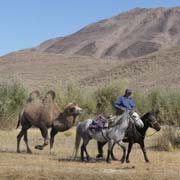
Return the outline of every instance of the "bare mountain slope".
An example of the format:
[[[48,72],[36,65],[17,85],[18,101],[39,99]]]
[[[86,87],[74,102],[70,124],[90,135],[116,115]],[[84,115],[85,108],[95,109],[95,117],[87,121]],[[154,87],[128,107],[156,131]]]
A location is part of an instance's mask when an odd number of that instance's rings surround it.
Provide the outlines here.
[[[71,35],[61,38],[49,40],[42,44],[38,47],[32,50],[44,52],[67,54],[75,55],[76,54],[80,55],[91,56],[101,58],[114,58],[118,59],[125,58],[131,58],[138,57],[160,50],[160,49],[172,47],[180,44],[180,6],[175,8],[159,8],[153,9],[137,8],[132,10],[113,17],[90,25]]]
[[[96,85],[100,83],[101,82],[107,82],[116,79],[127,79],[130,83],[132,87],[147,89],[156,87],[175,88],[180,88],[180,45],[179,47],[175,47],[170,49],[163,50],[146,56],[133,59],[126,61],[115,67],[110,69],[109,71],[100,72],[99,74],[96,74],[84,79],[82,82],[84,84],[92,84]]]
[[[170,87],[180,88],[180,47],[173,48],[164,50],[142,57],[132,59],[116,60],[110,60],[98,59],[81,56],[73,56],[71,57],[59,54],[43,53],[21,51],[7,55],[8,56],[1,57],[0,64],[0,68],[1,78],[3,77],[7,78],[7,76],[12,77],[16,77],[22,80],[32,88],[44,87],[48,86],[52,88],[53,86],[57,86],[62,83],[67,83],[67,79],[68,80],[74,79],[78,81],[83,85],[92,86],[96,86],[103,82],[108,82],[112,80],[119,79],[127,79],[130,83],[133,88],[138,88],[149,89],[158,86],[166,87]]]

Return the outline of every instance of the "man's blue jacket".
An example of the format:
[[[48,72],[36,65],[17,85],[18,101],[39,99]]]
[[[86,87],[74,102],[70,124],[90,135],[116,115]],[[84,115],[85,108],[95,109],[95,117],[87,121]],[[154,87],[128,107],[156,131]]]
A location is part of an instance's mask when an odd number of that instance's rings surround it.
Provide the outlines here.
[[[131,97],[122,96],[120,97],[114,102],[114,106],[117,110],[123,108],[127,111],[127,110],[131,110],[135,109],[135,106],[134,99]]]

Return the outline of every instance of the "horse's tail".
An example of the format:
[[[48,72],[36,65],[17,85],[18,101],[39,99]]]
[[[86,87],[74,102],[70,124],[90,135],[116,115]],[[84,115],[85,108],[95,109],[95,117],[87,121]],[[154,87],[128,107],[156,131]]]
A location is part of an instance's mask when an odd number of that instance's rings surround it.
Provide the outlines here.
[[[81,135],[80,131],[81,133],[80,125],[78,125],[76,129],[76,133],[75,144],[75,157],[76,159],[77,155],[80,143],[81,139]]]

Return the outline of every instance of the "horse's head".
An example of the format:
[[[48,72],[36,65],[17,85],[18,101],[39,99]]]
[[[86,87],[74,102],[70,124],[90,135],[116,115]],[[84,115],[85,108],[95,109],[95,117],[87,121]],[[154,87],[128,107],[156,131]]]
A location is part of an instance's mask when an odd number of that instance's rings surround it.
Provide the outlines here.
[[[135,125],[141,128],[145,127],[144,126],[144,124],[137,112],[131,111],[129,113],[132,123],[135,123]]]
[[[146,112],[145,118],[146,116],[146,121],[150,127],[156,130],[157,131],[159,131],[161,128],[159,123],[153,113],[149,112],[147,114]]]
[[[65,112],[69,115],[76,116],[82,113],[82,108],[80,108],[77,104],[73,103],[69,103],[68,106],[67,104],[64,110],[64,112]]]

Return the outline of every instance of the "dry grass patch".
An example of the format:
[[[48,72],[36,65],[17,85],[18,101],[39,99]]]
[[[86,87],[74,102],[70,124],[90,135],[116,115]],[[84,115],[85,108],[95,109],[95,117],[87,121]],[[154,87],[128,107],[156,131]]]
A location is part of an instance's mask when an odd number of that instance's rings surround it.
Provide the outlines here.
[[[175,180],[179,180],[180,176],[179,170],[180,164],[180,151],[170,152],[164,152],[154,151],[150,148],[154,141],[153,137],[147,138],[146,142],[148,149],[147,150],[151,163],[147,164],[144,161],[142,153],[139,147],[135,145],[130,156],[131,162],[130,164],[122,164],[118,161],[114,161],[110,164],[105,163],[105,159],[98,161],[94,158],[97,152],[95,141],[91,141],[88,146],[88,150],[92,158],[93,158],[90,163],[81,163],[79,159],[75,160],[70,160],[73,151],[75,130],[74,128],[69,131],[71,136],[61,133],[58,134],[55,140],[54,155],[49,155],[49,146],[43,151],[39,151],[32,148],[38,143],[42,143],[43,139],[42,139],[39,131],[35,129],[31,129],[29,132],[29,142],[34,153],[31,155],[25,153],[25,147],[23,141],[21,148],[23,152],[20,154],[15,153],[16,147],[16,136],[19,130],[5,131],[0,131],[0,139],[1,143],[0,150],[0,179],[19,179],[31,179],[38,180],[53,179],[51,180],[62,179],[68,180],[75,179],[81,180],[99,179],[101,178],[107,180],[119,179],[124,180],[143,180],[147,179],[160,180],[167,180],[171,179]],[[115,154],[118,159],[121,155],[119,147],[115,147]]]

